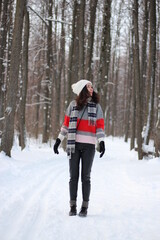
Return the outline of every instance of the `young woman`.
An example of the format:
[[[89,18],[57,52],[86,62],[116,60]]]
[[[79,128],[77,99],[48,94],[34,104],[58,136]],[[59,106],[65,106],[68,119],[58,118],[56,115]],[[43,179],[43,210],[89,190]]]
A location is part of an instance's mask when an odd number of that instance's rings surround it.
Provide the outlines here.
[[[67,136],[67,153],[69,157],[69,161],[70,179],[69,183],[70,197],[70,210],[69,215],[73,216],[77,214],[77,195],[79,175],[79,171],[80,159],[81,161],[81,170],[82,192],[83,201],[82,202],[82,206],[79,215],[83,217],[87,216],[87,212],[90,194],[90,190],[91,186],[90,177],[92,165],[95,153],[95,146],[97,139],[100,145],[100,157],[102,157],[105,151],[104,136],[105,138],[104,129],[104,124],[103,113],[101,107],[99,103],[99,98],[97,93],[93,89],[92,83],[87,80],[81,80],[76,83],[72,85],[72,90],[77,96],[76,100],[72,101],[69,106],[66,112],[63,125],[54,146],[54,152],[58,155],[58,148],[62,140]]]

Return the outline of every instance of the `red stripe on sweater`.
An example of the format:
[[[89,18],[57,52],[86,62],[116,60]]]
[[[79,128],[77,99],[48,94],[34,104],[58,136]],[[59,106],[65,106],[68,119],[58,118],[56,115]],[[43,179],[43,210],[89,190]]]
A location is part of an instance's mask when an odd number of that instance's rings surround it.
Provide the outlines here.
[[[78,119],[77,124],[79,124],[79,125],[78,128],[79,131],[83,131],[87,132],[96,133],[96,126],[89,125],[89,121],[87,120],[85,120],[81,119],[80,123],[79,122],[80,119]]]
[[[81,119],[80,124],[79,123],[80,118],[79,120],[78,118],[77,125],[79,124],[78,129],[80,131],[84,131],[89,132],[96,133],[96,128],[100,128],[104,130],[104,119],[98,119],[96,122],[96,126],[89,125],[89,121],[87,120]],[[65,116],[63,125],[67,127],[67,128],[69,127],[69,123],[70,117],[66,115]]]
[[[97,127],[96,125],[97,128],[102,128],[104,131],[104,119],[98,119],[96,122]]]
[[[69,126],[70,117],[66,115],[65,116],[63,124],[65,126],[68,128]]]

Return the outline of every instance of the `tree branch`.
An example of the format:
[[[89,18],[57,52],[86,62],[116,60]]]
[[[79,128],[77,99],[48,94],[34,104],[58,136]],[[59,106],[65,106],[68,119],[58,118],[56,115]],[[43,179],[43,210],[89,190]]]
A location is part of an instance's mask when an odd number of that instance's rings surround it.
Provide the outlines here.
[[[40,13],[38,13],[30,6],[27,7],[32,11],[44,22],[47,27],[48,27],[48,23],[44,20],[46,19],[42,19],[44,18],[38,14]]]

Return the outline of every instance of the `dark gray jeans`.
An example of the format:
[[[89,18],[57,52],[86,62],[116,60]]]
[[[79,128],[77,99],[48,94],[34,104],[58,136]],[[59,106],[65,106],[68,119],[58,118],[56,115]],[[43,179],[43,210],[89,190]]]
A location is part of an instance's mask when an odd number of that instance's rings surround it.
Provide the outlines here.
[[[70,179],[69,183],[70,195],[70,201],[76,201],[77,197],[78,183],[79,177],[80,161],[81,159],[81,173],[82,189],[82,193],[83,201],[88,202],[89,200],[91,186],[90,179],[91,170],[94,157],[95,153],[95,146],[94,144],[82,143],[76,143],[75,149],[75,153],[72,153],[71,158],[69,161]]]

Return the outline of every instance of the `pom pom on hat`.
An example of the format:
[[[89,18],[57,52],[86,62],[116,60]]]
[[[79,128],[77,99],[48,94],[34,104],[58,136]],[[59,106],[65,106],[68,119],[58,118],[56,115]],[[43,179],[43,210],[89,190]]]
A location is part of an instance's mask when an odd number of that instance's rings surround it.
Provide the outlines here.
[[[92,85],[92,83],[88,80],[83,79],[81,80],[76,83],[72,84],[72,86],[71,86],[74,93],[78,95],[79,95],[83,88],[89,83]]]

